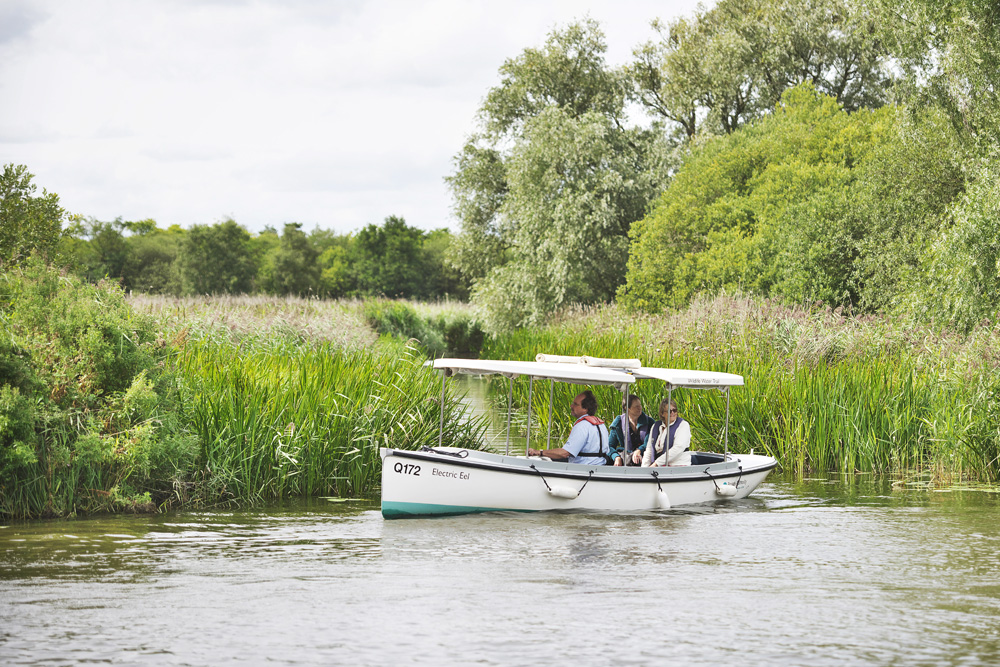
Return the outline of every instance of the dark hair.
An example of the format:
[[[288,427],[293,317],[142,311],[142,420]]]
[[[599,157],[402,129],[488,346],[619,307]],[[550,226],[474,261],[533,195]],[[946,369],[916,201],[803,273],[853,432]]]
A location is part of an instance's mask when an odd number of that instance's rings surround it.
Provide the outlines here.
[[[627,408],[631,408],[636,402],[640,402],[640,398],[636,395],[630,393],[627,398]]]
[[[590,416],[595,416],[598,408],[597,399],[591,390],[586,390],[578,396],[582,396],[581,405],[587,412]]]

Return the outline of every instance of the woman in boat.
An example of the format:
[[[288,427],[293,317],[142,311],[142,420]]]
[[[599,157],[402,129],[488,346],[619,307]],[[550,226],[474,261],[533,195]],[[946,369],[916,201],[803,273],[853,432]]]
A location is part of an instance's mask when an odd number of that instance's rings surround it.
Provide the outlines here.
[[[674,401],[664,398],[659,407],[660,421],[656,422],[651,428],[647,438],[646,446],[642,461],[642,467],[659,466],[682,466],[691,465],[691,456],[689,450],[691,439],[691,433],[689,424],[679,416],[677,405]]]
[[[630,394],[628,398],[628,407],[627,412],[615,418],[611,424],[609,442],[615,466],[628,465],[640,465],[645,447],[645,439],[654,420],[643,412],[641,401],[638,396]],[[623,422],[628,425],[629,441],[625,441]]]

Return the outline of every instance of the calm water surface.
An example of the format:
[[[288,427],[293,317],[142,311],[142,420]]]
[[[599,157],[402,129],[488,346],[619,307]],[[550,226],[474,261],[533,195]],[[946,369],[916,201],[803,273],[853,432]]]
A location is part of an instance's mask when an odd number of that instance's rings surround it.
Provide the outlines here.
[[[87,663],[188,665],[249,664],[570,664],[589,665],[650,664],[955,665],[1000,663],[1000,526],[997,499],[986,493],[896,493],[880,482],[809,481],[796,483],[777,481],[763,485],[751,499],[723,505],[632,516],[581,514],[490,515],[384,522],[374,502],[312,503],[239,512],[186,512],[167,515],[16,524],[0,527],[0,664],[58,665]]]

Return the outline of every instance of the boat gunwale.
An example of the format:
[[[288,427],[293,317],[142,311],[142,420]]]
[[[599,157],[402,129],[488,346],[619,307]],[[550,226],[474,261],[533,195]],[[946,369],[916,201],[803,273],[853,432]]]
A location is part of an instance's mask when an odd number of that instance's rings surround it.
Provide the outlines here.
[[[582,481],[624,483],[655,483],[666,484],[699,481],[706,481],[705,472],[714,465],[735,464],[743,463],[737,459],[735,460],[689,466],[684,466],[685,471],[662,476],[630,474],[624,470],[638,470],[630,467],[621,471],[609,470],[613,466],[594,466],[582,464],[564,464],[568,465],[579,465],[587,470],[578,472],[565,470],[541,469],[509,464],[501,461],[492,462],[479,459],[459,458],[443,453],[385,448],[388,453],[382,458],[392,455],[424,461],[431,461],[463,467],[492,470],[496,472],[529,475],[542,475],[548,478],[572,479]],[[710,479],[729,479],[769,471],[777,467],[777,461],[772,458],[770,463],[752,467],[738,466],[734,469],[711,474]],[[505,456],[486,452],[482,452],[496,456]],[[519,457],[507,457],[527,461]]]

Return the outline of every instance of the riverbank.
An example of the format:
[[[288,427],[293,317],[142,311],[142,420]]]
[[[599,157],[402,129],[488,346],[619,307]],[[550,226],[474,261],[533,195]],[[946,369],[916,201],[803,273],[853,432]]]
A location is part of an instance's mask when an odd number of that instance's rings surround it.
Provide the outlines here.
[[[411,448],[438,443],[441,395],[439,378],[422,364],[427,358],[419,346],[374,331],[363,315],[363,303],[286,300],[130,300],[111,282],[92,285],[34,263],[3,275],[0,360],[0,518],[30,518],[252,503],[298,495],[360,497],[376,492],[380,478],[380,445]],[[462,420],[459,399],[450,392],[445,397],[445,442],[474,448],[480,440],[480,424]]]
[[[470,307],[463,304],[413,304],[391,301],[327,301],[249,297],[174,299],[125,295],[112,284],[90,285],[32,266],[19,274],[4,274],[5,300],[0,366],[5,380],[0,395],[0,517],[35,517],[253,503],[299,495],[357,497],[376,493],[380,475],[379,444],[416,448],[437,442],[441,380],[422,363],[456,341],[488,358],[531,359],[538,352],[640,358],[646,365],[684,367],[740,373],[748,380],[746,388],[732,392],[730,449],[772,454],[794,476],[830,471],[886,474],[940,486],[966,482],[995,483],[1000,477],[1000,415],[994,398],[1000,388],[1000,330],[984,325],[968,336],[912,327],[878,317],[851,317],[821,308],[791,308],[772,302],[729,296],[697,301],[684,312],[652,316],[630,314],[614,306],[567,310],[547,326],[485,338]],[[675,393],[694,430],[695,447],[718,450],[724,409],[718,393]],[[483,420],[462,421],[463,405],[449,382],[445,409],[446,443],[464,447],[480,446]],[[546,428],[548,389],[539,384],[534,400],[535,428]],[[598,387],[604,417],[613,418],[618,397]],[[568,432],[567,416],[557,409],[553,434]],[[527,383],[515,383],[515,401],[526,407]],[[557,385],[558,405],[568,404],[573,388]],[[640,394],[649,413],[662,397]]]

